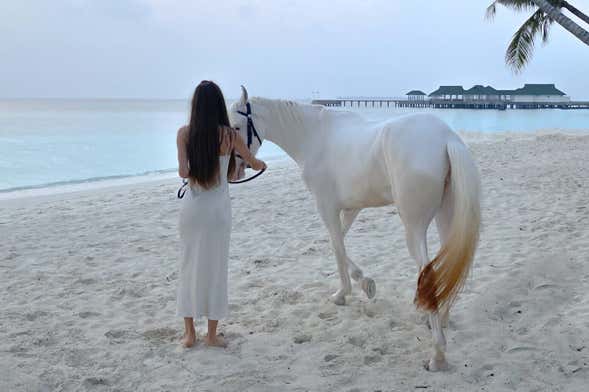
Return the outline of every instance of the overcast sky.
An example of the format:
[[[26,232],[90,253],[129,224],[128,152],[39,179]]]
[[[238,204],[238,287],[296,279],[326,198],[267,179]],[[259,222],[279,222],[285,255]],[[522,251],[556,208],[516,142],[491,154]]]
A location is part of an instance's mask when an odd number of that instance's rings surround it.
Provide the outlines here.
[[[538,43],[532,63],[518,76],[504,65],[504,52],[511,35],[530,12],[520,14],[501,8],[493,22],[484,19],[485,9],[492,0],[299,0],[0,0],[0,97],[11,98],[17,97],[188,98],[199,80],[210,79],[219,82],[227,97],[237,97],[240,84],[246,84],[252,95],[291,98],[309,98],[315,90],[323,97],[342,96],[398,96],[413,88],[429,93],[442,84],[490,84],[498,88],[515,88],[527,83],[554,83],[574,98],[589,99],[589,49],[555,23],[547,47]],[[569,0],[578,7],[589,13],[589,0]]]

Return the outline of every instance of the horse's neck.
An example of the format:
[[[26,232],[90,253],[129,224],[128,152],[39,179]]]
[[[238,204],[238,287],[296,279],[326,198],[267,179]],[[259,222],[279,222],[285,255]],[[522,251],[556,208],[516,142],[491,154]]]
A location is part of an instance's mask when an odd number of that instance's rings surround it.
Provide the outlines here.
[[[292,102],[259,98],[252,98],[252,102],[255,122],[260,122],[260,128],[264,138],[276,144],[280,147],[301,166],[304,162],[309,150],[309,146],[313,144],[318,137],[320,137],[321,127],[319,116],[319,109],[310,105],[302,105]]]

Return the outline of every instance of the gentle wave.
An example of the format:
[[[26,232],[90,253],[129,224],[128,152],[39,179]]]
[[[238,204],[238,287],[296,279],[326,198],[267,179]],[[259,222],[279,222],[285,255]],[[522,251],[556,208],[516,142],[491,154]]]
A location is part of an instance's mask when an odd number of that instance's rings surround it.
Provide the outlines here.
[[[128,184],[147,181],[163,179],[171,179],[176,178],[177,168],[166,169],[142,172],[143,173],[93,177],[82,179],[76,179],[24,186],[0,189],[0,200],[16,198],[26,193],[42,190],[42,194],[58,194],[69,189],[76,190],[85,189],[84,185],[92,186],[97,188],[101,188],[113,185],[115,181],[121,184]],[[268,162],[279,162],[291,159],[284,153],[281,155],[274,155],[259,157]]]
[[[509,140],[526,139],[540,137],[546,137],[589,136],[589,130],[571,130],[548,129],[531,132],[498,132],[494,133],[486,132],[457,130],[457,134],[467,143],[494,142]],[[17,193],[21,191],[25,191],[41,189],[56,188],[67,186],[87,184],[102,182],[108,182],[113,180],[136,179],[143,178],[147,180],[151,177],[156,177],[160,178],[164,175],[174,173],[178,170],[175,168],[169,168],[160,170],[148,171],[140,173],[93,177],[82,179],[77,179],[24,186],[0,189],[0,194],[13,193]],[[286,153],[273,149],[273,154],[262,154],[259,158],[269,161],[277,161],[288,159]]]
[[[64,181],[50,182],[48,183],[25,186],[14,187],[10,188],[0,189],[0,193],[6,193],[37,189],[58,187],[62,186],[75,185],[98,182],[130,178],[151,176],[167,174],[177,172],[176,167],[171,169],[167,169],[143,172],[143,173],[106,176],[93,177],[84,179],[76,179]]]

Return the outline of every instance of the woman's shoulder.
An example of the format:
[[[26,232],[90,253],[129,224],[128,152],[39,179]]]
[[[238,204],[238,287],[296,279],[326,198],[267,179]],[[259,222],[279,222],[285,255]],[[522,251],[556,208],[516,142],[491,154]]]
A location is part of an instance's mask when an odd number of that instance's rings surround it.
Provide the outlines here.
[[[185,126],[180,127],[177,133],[177,136],[178,140],[186,140],[188,137],[189,130],[189,126],[187,125],[183,125]]]

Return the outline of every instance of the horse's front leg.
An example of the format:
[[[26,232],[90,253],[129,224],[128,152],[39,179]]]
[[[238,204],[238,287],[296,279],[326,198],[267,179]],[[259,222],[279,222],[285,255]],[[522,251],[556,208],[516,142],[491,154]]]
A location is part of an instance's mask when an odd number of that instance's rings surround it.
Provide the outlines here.
[[[350,270],[352,279],[358,282],[369,299],[373,298],[376,293],[376,285],[373,279],[365,277],[361,269],[347,256],[347,263]],[[341,211],[341,227],[343,236],[345,237],[354,221],[361,209],[351,209]]]
[[[341,287],[336,293],[332,295],[332,301],[338,305],[345,305],[345,296],[351,294],[351,283],[347,263],[348,259],[346,253],[343,238],[344,236],[341,229],[340,214],[340,210],[332,206],[324,205],[318,202],[318,207],[320,214],[329,233],[336,257],[337,265],[341,283]]]

